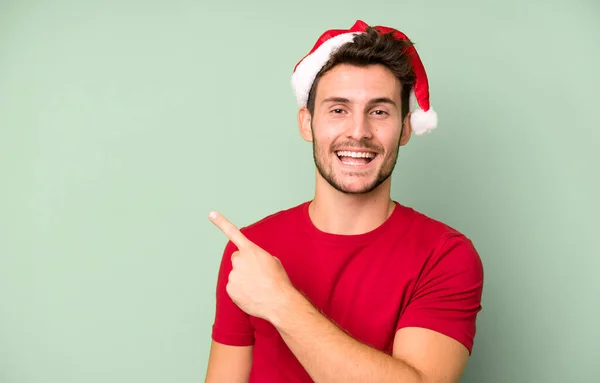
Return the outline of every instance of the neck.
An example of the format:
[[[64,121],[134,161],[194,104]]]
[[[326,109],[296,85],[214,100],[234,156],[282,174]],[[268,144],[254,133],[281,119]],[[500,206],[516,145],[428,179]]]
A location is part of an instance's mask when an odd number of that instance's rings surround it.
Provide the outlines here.
[[[317,178],[315,197],[309,207],[309,213],[312,223],[320,230],[331,234],[350,235],[362,234],[373,230],[385,222],[393,212],[395,204],[390,198],[390,179],[387,180],[376,189],[368,194],[353,195],[340,192],[330,186],[327,181]]]

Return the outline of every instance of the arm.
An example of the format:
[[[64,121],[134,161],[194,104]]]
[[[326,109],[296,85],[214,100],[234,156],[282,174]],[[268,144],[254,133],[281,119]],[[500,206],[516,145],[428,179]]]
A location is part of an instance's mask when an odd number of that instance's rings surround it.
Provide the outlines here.
[[[463,238],[443,238],[432,257],[425,266],[409,303],[400,317],[395,335],[392,355],[385,354],[355,340],[318,311],[301,293],[294,289],[289,289],[285,301],[271,317],[273,323],[290,349],[314,380],[320,383],[352,382],[453,383],[458,382],[467,363],[475,331],[475,318],[479,310],[483,283],[483,269],[478,255],[470,243]]]
[[[205,383],[247,383],[249,378],[252,362],[252,346],[230,346],[213,341],[211,345],[207,371]]]
[[[279,312],[273,321],[288,346],[305,368],[313,380],[323,383],[343,382],[347,383],[362,382],[401,382],[406,383],[437,382],[457,382],[466,364],[469,352],[462,344],[440,333],[420,328],[402,328],[395,335],[393,357],[359,342],[348,335],[325,317],[300,294],[292,292],[287,308]]]
[[[230,258],[232,253],[236,248],[230,241],[226,246],[221,260],[216,287],[216,302],[214,322],[212,328],[212,339],[208,361],[205,383],[244,383],[248,382],[252,364],[252,354],[254,339],[253,335],[254,331],[247,314],[240,310],[231,300],[226,291],[228,276],[232,267]]]

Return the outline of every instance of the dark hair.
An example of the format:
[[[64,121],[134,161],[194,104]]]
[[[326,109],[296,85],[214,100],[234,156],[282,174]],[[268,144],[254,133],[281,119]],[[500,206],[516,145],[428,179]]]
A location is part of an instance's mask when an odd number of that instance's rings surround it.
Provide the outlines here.
[[[348,64],[358,66],[367,66],[377,64],[385,65],[399,80],[402,86],[401,95],[402,121],[409,110],[409,95],[416,78],[411,64],[410,57],[406,50],[412,46],[411,40],[398,40],[390,33],[381,33],[369,26],[365,33],[357,35],[352,42],[343,44],[331,57],[317,74],[309,92],[307,103],[307,108],[312,116],[314,112],[316,92],[320,78],[328,71],[340,64]]]

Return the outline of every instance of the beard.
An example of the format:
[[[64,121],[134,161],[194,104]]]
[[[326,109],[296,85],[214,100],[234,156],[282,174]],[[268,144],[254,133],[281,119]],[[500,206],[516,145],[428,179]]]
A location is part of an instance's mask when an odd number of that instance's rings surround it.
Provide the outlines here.
[[[350,171],[344,174],[335,174],[333,163],[327,166],[326,161],[329,156],[335,156],[335,147],[331,150],[321,147],[313,134],[313,158],[318,172],[333,188],[342,193],[353,195],[361,195],[370,193],[376,189],[390,177],[397,163],[399,148],[397,145],[393,151],[384,157],[375,177],[368,182],[363,183],[360,188],[352,188],[345,184],[340,178],[343,177],[352,177],[366,179],[369,177],[369,171]],[[344,147],[349,147],[367,149],[376,152],[378,156],[384,156],[384,150],[379,146],[375,145],[369,141],[364,141],[358,142],[355,141],[351,142],[342,143]],[[339,144],[334,146],[343,147]]]

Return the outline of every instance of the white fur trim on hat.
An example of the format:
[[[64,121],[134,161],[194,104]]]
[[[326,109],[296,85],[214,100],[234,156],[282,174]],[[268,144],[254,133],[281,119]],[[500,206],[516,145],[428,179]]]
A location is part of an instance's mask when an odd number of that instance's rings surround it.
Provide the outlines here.
[[[353,40],[354,36],[362,32],[354,32],[350,33],[344,33],[331,38],[326,41],[322,44],[312,53],[303,59],[298,65],[292,76],[291,82],[293,90],[296,96],[297,102],[300,107],[306,107],[309,93],[315,78],[317,74],[330,58],[332,53],[344,44]]]

